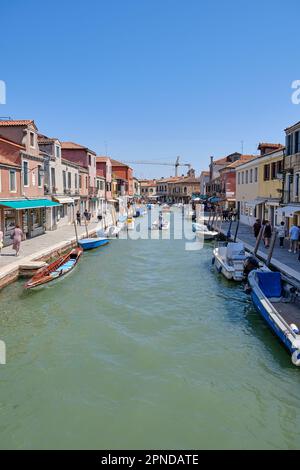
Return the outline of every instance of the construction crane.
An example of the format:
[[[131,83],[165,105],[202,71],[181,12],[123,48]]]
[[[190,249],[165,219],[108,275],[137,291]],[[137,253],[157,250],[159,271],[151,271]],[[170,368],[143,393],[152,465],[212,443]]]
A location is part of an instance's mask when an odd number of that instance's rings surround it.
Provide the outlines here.
[[[180,163],[180,159],[179,155],[176,159],[175,163],[170,163],[154,161],[144,161],[140,160],[136,161],[123,161],[123,163],[128,164],[135,164],[154,165],[160,165],[171,166],[175,168],[175,176],[178,176],[178,169],[180,166],[184,166],[188,167],[189,171],[191,168],[191,164],[187,163]]]

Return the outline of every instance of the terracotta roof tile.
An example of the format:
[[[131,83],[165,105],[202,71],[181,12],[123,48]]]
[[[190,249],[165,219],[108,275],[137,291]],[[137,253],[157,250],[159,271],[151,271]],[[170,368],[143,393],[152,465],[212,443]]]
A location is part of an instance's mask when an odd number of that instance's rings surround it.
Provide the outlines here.
[[[34,122],[34,120],[11,120],[7,119],[9,120],[0,120],[0,126],[22,126],[31,124],[35,125]]]
[[[82,145],[69,141],[64,141],[66,142],[61,142],[61,145],[62,149],[71,150],[84,150],[89,152],[95,155],[96,155],[96,153],[88,148],[89,147],[83,146]]]

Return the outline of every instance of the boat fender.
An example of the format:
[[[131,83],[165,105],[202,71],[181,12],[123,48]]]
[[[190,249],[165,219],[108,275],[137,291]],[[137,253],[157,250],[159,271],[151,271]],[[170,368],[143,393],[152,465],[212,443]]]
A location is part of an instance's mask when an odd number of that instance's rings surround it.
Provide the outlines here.
[[[291,328],[295,334],[300,334],[299,328],[293,323],[291,324],[290,325]]]
[[[212,265],[214,265],[215,261],[215,257],[212,257]]]
[[[294,365],[299,367],[300,365],[300,350],[298,349],[296,349],[293,353],[291,358]]]
[[[220,274],[222,271],[222,266],[221,266],[217,268],[218,273]]]

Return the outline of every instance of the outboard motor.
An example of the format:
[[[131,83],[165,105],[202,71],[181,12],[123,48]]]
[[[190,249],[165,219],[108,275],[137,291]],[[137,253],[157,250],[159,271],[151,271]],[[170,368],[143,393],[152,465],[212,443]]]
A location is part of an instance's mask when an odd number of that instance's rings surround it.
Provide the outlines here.
[[[259,268],[259,262],[254,256],[250,256],[244,260],[244,274],[246,278],[247,278],[250,272],[254,270]]]

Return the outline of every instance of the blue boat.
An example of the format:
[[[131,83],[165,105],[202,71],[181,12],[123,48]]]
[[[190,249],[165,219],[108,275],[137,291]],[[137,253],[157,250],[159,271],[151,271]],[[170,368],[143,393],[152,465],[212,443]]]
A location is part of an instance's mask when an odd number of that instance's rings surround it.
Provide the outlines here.
[[[293,282],[288,280],[279,273],[264,269],[255,269],[249,273],[248,278],[249,289],[253,303],[256,309],[267,323],[270,328],[277,336],[291,354],[291,358],[294,365],[300,366],[300,312],[299,289]]]
[[[84,251],[89,250],[100,247],[109,243],[109,240],[106,238],[99,237],[97,238],[86,238],[79,241],[79,245],[83,248]]]

